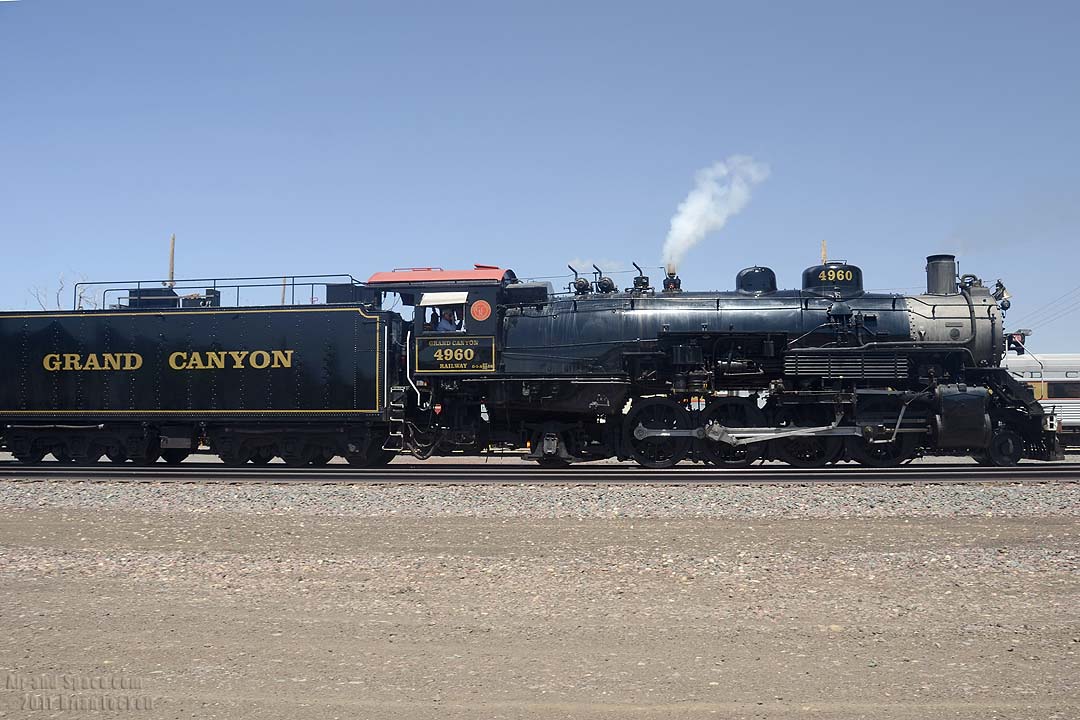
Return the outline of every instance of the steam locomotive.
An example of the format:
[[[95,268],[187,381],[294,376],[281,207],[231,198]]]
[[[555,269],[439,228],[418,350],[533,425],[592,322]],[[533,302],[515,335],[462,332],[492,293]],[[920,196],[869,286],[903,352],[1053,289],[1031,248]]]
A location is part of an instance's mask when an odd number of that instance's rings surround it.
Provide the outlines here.
[[[264,464],[279,456],[288,465],[320,465],[339,455],[357,467],[383,465],[401,453],[418,457],[514,451],[547,467],[614,457],[661,469],[688,460],[731,467],[771,458],[799,467],[818,467],[846,459],[872,466],[894,466],[921,454],[962,454],[993,466],[1062,458],[1056,418],[1000,365],[1007,344],[1002,321],[1010,299],[1000,281],[992,289],[972,274],[959,277],[953,255],[927,258],[927,293],[913,296],[865,292],[860,267],[829,261],[804,271],[800,290],[779,290],[773,270],[757,266],[738,272],[732,292],[685,292],[673,272],[656,289],[642,270],[624,290],[598,269],[592,280],[579,276],[558,294],[550,283],[520,281],[512,270],[480,265],[460,272],[426,268],[377,273],[368,280],[300,278],[324,289],[325,303],[225,307],[226,285],[200,286],[107,288],[116,298],[106,309],[0,314],[0,442],[22,462],[35,463],[49,456],[60,462],[180,462],[204,445],[229,465]]]

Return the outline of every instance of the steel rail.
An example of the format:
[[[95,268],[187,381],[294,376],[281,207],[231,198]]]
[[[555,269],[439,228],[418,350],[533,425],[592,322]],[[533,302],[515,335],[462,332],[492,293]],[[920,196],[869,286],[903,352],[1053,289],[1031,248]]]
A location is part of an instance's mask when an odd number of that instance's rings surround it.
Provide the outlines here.
[[[1080,464],[1031,464],[1005,468],[949,464],[904,466],[884,469],[845,466],[816,469],[801,469],[788,467],[726,468],[690,466],[656,470],[623,465],[587,466],[553,469],[499,465],[431,465],[403,464],[371,469],[343,465],[314,468],[290,468],[282,465],[255,467],[228,467],[212,463],[194,463],[178,466],[160,465],[144,467],[125,465],[76,466],[53,464],[29,466],[0,462],[0,481],[33,482],[102,483],[113,482],[223,484],[455,484],[653,484],[674,485],[741,484],[869,484],[984,483],[1080,483]]]

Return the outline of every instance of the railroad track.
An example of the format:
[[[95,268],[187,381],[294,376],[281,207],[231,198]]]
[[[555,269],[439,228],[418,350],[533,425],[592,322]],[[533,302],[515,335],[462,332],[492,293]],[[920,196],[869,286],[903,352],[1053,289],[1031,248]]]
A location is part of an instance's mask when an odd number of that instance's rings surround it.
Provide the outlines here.
[[[768,465],[741,469],[723,469],[693,465],[663,470],[652,470],[626,465],[585,465],[561,469],[541,469],[527,465],[479,464],[445,465],[398,464],[375,469],[360,469],[342,464],[315,468],[291,468],[280,465],[256,467],[228,467],[213,463],[192,463],[178,466],[160,465],[147,467],[104,465],[78,467],[55,464],[28,466],[0,461],[0,480],[26,482],[102,483],[107,482],[155,483],[244,484],[611,484],[840,484],[1071,483],[1080,482],[1080,463],[1034,463],[1005,468],[950,464],[921,464],[882,469],[869,469],[859,466],[839,466],[810,470]]]

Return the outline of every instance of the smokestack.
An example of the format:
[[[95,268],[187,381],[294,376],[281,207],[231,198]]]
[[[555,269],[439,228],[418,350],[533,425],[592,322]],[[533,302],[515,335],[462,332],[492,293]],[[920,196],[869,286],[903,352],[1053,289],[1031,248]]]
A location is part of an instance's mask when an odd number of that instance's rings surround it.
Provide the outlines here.
[[[750,200],[752,186],[765,180],[769,173],[768,167],[747,156],[736,155],[699,171],[696,177],[696,185],[681,203],[670,222],[670,228],[664,243],[662,255],[666,271],[672,276],[676,273],[688,250],[698,243],[708,234],[722,229],[730,218],[742,210]]]
[[[669,270],[663,282],[663,291],[671,293],[681,292],[681,280],[674,271]]]
[[[957,266],[955,256],[950,254],[938,254],[927,257],[926,271],[927,279],[927,294],[938,295],[952,295],[958,293],[957,280]]]

